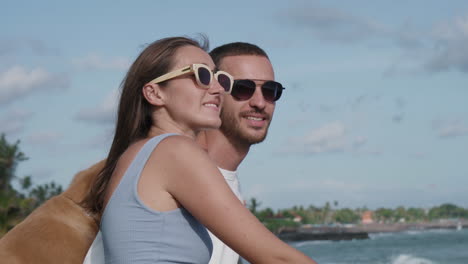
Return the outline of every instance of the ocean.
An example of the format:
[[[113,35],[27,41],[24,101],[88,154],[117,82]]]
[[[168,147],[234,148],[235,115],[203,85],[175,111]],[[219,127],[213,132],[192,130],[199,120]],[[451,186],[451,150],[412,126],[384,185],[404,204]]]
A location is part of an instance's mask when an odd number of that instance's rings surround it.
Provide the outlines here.
[[[309,241],[292,243],[290,244],[315,260],[320,264],[365,264],[369,263],[376,264],[468,264],[468,229],[457,230],[449,229],[433,229],[435,230],[417,231],[410,231],[395,233],[384,233],[370,234],[370,239],[362,240],[340,241]]]

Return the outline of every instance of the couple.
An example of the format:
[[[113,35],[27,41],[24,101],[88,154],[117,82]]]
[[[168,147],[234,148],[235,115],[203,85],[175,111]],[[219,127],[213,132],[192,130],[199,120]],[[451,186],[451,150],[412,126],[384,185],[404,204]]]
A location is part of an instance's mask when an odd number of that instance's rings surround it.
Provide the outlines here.
[[[279,99],[283,89],[282,85],[274,81],[274,73],[267,54],[257,46],[246,43],[232,43],[216,48],[209,55],[199,42],[183,37],[173,37],[159,40],[145,48],[130,68],[123,82],[114,139],[103,169],[97,174],[95,170],[102,167],[102,163],[91,167],[88,174],[98,175],[86,183],[92,186],[80,205],[87,209],[87,214],[73,216],[68,211],[78,212],[62,201],[76,200],[77,193],[70,194],[71,186],[64,197],[53,198],[0,241],[0,255],[18,259],[25,247],[16,242],[34,240],[35,236],[48,237],[66,232],[59,232],[65,223],[73,223],[62,230],[75,230],[61,246],[54,242],[53,247],[71,250],[90,242],[78,232],[94,237],[89,220],[70,221],[88,215],[98,216],[101,230],[84,263],[99,264],[105,261],[98,255],[104,249],[106,263],[237,263],[240,255],[252,263],[315,263],[313,260],[281,241],[258,221],[242,203],[236,175],[237,168],[247,154],[251,145],[260,142],[265,138],[275,107],[275,101]],[[50,218],[63,212],[64,217],[54,225]],[[48,254],[28,251],[31,256]],[[67,243],[72,240],[76,243],[71,248]],[[53,213],[50,208],[64,208]]]
[[[187,38],[178,37],[159,40],[148,46],[131,66],[123,83],[115,135],[105,166],[83,204],[95,214],[101,215],[101,230],[106,263],[208,263],[213,253],[212,263],[236,263],[238,258],[237,252],[251,263],[316,263],[309,258],[281,241],[263,226],[239,200],[240,194],[237,185],[236,169],[248,152],[251,145],[260,142],[265,138],[275,105],[283,89],[282,85],[274,81],[274,73],[270,62],[265,52],[256,46],[244,43],[232,43],[214,49],[209,56],[199,43]],[[231,188],[226,182],[232,181]],[[213,234],[211,239],[207,229]]]

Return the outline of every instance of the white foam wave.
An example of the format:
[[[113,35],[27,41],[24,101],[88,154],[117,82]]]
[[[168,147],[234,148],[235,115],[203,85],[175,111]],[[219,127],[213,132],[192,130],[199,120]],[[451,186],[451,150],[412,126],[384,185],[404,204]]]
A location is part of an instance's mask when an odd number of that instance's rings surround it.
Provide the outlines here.
[[[298,248],[310,245],[325,244],[333,243],[335,241],[327,240],[311,240],[313,241],[308,241],[296,242],[288,243],[292,246],[296,248]]]
[[[455,232],[457,230],[451,229],[428,229],[424,230],[408,230],[403,232],[404,234],[415,235],[427,234],[431,233],[442,234],[447,234]]]
[[[427,233],[427,230],[407,230],[409,231],[404,231],[403,233],[411,235],[417,235]]]
[[[393,232],[384,232],[382,233],[370,233],[369,236],[371,239],[383,238],[384,237],[389,237],[397,235],[397,233]]]
[[[394,264],[436,264],[436,262],[423,258],[417,257],[410,255],[404,254],[402,254],[397,256],[389,263]]]
[[[453,233],[457,231],[456,229],[430,229],[432,230],[428,230],[428,232],[435,233],[444,234]]]

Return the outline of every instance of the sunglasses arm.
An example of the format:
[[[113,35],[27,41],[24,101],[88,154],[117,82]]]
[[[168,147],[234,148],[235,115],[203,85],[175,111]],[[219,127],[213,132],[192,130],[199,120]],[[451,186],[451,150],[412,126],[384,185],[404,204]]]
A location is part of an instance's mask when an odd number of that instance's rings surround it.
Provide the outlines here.
[[[193,71],[192,67],[190,66],[186,66],[186,67],[170,72],[150,81],[149,83],[155,83],[155,84],[174,78],[180,76],[189,72]]]

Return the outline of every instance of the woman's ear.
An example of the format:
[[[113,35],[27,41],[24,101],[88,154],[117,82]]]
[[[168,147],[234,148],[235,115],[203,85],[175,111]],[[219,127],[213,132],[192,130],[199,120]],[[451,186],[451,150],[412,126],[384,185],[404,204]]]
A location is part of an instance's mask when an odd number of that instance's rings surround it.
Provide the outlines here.
[[[147,101],[151,104],[156,106],[160,106],[164,105],[164,97],[159,85],[157,84],[151,83],[147,83],[142,89],[143,96],[144,96]]]

